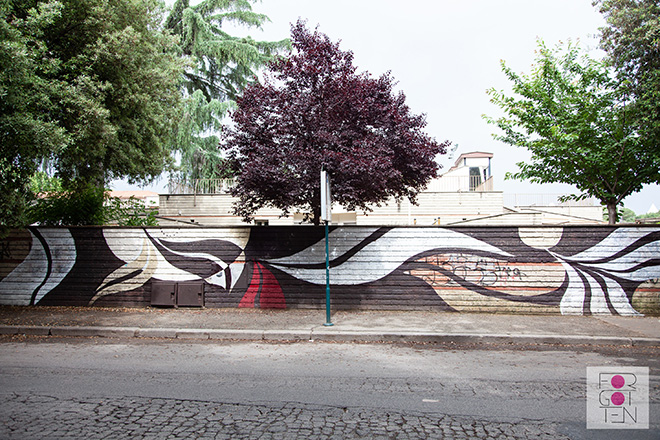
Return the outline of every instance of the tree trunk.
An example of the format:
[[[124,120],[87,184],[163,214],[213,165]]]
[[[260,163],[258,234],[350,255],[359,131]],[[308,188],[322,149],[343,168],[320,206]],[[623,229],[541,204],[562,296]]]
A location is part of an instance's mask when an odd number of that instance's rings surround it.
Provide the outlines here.
[[[617,220],[617,214],[618,216],[616,205],[617,204],[609,203],[607,205],[609,224],[612,225],[616,224]]]

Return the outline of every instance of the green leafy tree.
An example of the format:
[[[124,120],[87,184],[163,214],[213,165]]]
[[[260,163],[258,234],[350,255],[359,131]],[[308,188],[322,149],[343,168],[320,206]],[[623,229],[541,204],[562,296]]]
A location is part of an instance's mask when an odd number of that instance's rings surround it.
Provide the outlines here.
[[[618,210],[619,221],[625,223],[634,223],[637,217],[634,211],[628,208],[623,207]],[[603,215],[604,220],[609,221],[609,214],[605,207]]]
[[[94,185],[88,183],[85,187],[80,185],[74,190],[62,191],[51,193],[46,197],[39,197],[28,208],[30,223],[45,226],[67,226],[90,225],[103,225],[106,221],[106,214],[104,208],[105,190]]]
[[[70,141],[70,137],[54,115],[58,109],[58,101],[67,89],[61,84],[47,79],[57,71],[57,65],[47,58],[47,48],[43,41],[45,28],[52,25],[60,14],[61,5],[55,2],[44,4],[30,12],[20,11],[23,19],[17,19],[15,4],[2,0],[0,6],[0,229],[22,226],[27,222],[27,208],[32,198],[30,179],[38,169],[44,157],[48,157],[66,146]]]
[[[63,190],[62,186],[62,182],[59,178],[50,176],[47,172],[43,171],[37,171],[30,179],[30,189],[32,193],[37,194],[45,194],[50,193],[59,192]]]
[[[65,182],[72,176],[82,182],[92,182],[100,186],[112,179],[126,177],[131,181],[147,181],[160,175],[170,158],[169,142],[180,107],[180,94],[177,93],[183,64],[176,51],[176,38],[160,30],[164,12],[158,0],[67,0],[61,18],[50,31],[47,41],[52,42],[49,46],[62,66],[57,77],[75,87],[77,92],[66,104],[61,120],[73,138],[72,144],[56,157],[55,167]]]
[[[144,202],[134,197],[127,199],[121,199],[118,197],[108,197],[106,192],[106,200],[104,206],[104,223],[116,224],[120,226],[158,226],[157,216],[158,212],[155,208],[146,207]]]
[[[575,185],[581,193],[567,196],[563,199],[579,199],[594,197],[607,207],[610,224],[616,223],[618,206],[625,197],[642,189],[642,185],[660,181],[660,159],[657,153],[657,147],[638,135],[636,127],[628,117],[627,95],[612,76],[606,64],[581,54],[577,47],[571,44],[551,50],[539,41],[538,57],[530,75],[518,75],[502,61],[502,69],[512,84],[514,96],[507,96],[503,91],[489,90],[491,101],[502,109],[505,115],[496,119],[487,117],[488,122],[497,125],[503,132],[494,138],[514,146],[527,148],[532,154],[531,161],[518,163],[519,172],[507,173],[506,177],[540,183],[565,183]]]
[[[660,211],[656,211],[658,212],[653,212],[640,215],[636,216],[637,219],[656,218],[660,218]]]
[[[607,26],[601,28],[601,45],[608,55],[609,61],[615,69],[622,86],[628,91],[631,99],[628,117],[635,126],[640,136],[648,140],[648,145],[654,145],[656,154],[660,156],[660,92],[660,3],[656,0],[598,0],[593,3],[598,6],[599,10],[606,18]]]
[[[159,0],[4,0],[1,4],[3,42],[0,57],[3,69],[0,78],[0,89],[3,95],[0,119],[0,135],[3,141],[1,194],[14,189],[15,199],[2,201],[3,223],[20,224],[26,217],[12,215],[12,205],[26,206],[29,179],[46,159],[72,196],[85,193],[90,185],[102,191],[109,180],[126,177],[130,182],[147,181],[158,176],[170,161],[170,145],[180,108],[181,97],[179,86],[184,63],[176,49],[176,38],[161,29],[164,11]],[[92,214],[89,222],[98,222]]]
[[[190,59],[191,63],[183,74],[183,88],[186,99],[184,112],[177,129],[176,145],[174,149],[180,152],[180,179],[186,181],[202,178],[223,177],[218,170],[223,161],[217,150],[221,121],[234,105],[234,101],[243,89],[254,80],[256,71],[271,59],[273,54],[279,50],[288,47],[288,41],[270,42],[256,41],[249,37],[235,37],[224,31],[223,25],[230,24],[259,29],[268,20],[267,16],[253,12],[252,5],[256,0],[205,0],[192,5],[190,0],[176,0],[166,21],[166,27],[181,38],[180,47],[181,55]]]
[[[84,187],[78,187],[76,191],[64,190],[55,191],[40,195],[28,208],[29,223],[44,226],[67,226],[115,224],[121,226],[158,226],[157,211],[151,208],[147,208],[142,201],[133,197],[127,200],[116,197],[110,197],[108,191],[90,184]]]
[[[636,221],[647,224],[660,224],[660,211],[657,212],[644,214],[636,217]]]

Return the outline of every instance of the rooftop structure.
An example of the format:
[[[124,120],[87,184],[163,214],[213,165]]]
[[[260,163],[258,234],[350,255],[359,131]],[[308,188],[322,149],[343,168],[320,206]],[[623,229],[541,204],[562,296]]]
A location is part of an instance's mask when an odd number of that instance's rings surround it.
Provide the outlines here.
[[[418,194],[416,206],[405,199],[398,201],[392,198],[380,206],[373,206],[371,211],[348,211],[335,203],[332,210],[332,223],[338,225],[457,225],[461,224],[478,225],[505,225],[509,224],[540,225],[589,224],[602,223],[602,207],[590,200],[578,202],[560,203],[556,196],[536,194],[520,196],[504,194],[494,190],[492,171],[493,153],[475,151],[461,154],[449,170],[430,182],[426,189]],[[163,225],[169,220],[174,223],[206,226],[247,224],[232,213],[232,206],[237,200],[228,193],[234,182],[230,179],[205,179],[189,183],[172,181],[169,186],[170,194],[160,196],[160,214]],[[280,210],[264,208],[255,213],[254,224],[263,225],[286,225],[303,223],[305,212],[295,212],[287,217],[281,217]]]

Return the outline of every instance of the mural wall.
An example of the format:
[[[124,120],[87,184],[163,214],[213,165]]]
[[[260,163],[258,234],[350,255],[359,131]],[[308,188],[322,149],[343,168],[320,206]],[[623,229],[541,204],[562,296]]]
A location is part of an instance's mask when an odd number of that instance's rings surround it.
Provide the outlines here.
[[[660,314],[660,227],[632,227],[471,227],[442,228],[430,227],[333,227],[330,234],[331,291],[333,309],[431,309],[453,311],[584,314]],[[184,228],[29,228],[0,239],[0,305],[150,306],[153,287],[164,283],[203,284],[203,301],[206,307],[323,308],[325,304],[325,249],[323,227],[282,227]]]

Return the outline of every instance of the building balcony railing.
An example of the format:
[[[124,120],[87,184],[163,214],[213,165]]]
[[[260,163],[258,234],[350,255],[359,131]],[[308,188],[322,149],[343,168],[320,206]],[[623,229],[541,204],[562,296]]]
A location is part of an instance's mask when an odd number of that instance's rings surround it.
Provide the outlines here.
[[[425,191],[430,192],[457,192],[461,191],[468,192],[482,192],[493,191],[493,178],[491,177],[484,181],[480,176],[447,176],[432,180]],[[169,194],[227,194],[235,184],[234,179],[228,178],[226,179],[195,179],[189,180],[175,179],[171,179],[168,185]]]
[[[442,176],[431,181],[425,191],[428,192],[482,192],[493,191],[493,178],[489,177],[486,181],[480,176]]]
[[[168,188],[169,194],[227,194],[235,184],[234,179],[229,178],[227,179],[194,179],[190,180],[172,179],[169,181]]]
[[[577,201],[573,200],[569,200],[565,202],[560,202],[559,199],[562,195],[558,194],[503,194],[504,206],[513,207],[525,207],[536,206],[540,207],[563,206],[570,206],[574,207],[583,206],[598,206],[601,204],[594,198],[589,198]]]

